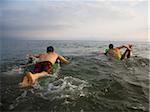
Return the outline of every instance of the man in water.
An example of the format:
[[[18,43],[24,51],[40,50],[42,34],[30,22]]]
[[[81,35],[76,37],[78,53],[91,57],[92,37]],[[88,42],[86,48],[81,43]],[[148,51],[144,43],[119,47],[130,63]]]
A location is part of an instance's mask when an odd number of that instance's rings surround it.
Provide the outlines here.
[[[37,54],[31,55],[28,57],[35,57],[39,59],[39,60],[35,65],[35,66],[34,70],[31,71],[27,73],[23,79],[22,83],[20,83],[21,88],[22,87],[26,87],[34,84],[37,79],[41,77],[45,76],[51,73],[52,71],[52,66],[56,61],[58,59],[64,63],[67,64],[70,62],[63,57],[64,56],[58,55],[58,54],[54,52],[54,48],[52,46],[48,46],[50,47],[47,47],[47,53]]]
[[[132,45],[123,45],[118,47],[114,47],[113,44],[109,44],[109,48],[105,54],[107,55],[108,54],[111,56],[115,57],[117,59],[121,60],[125,59],[130,58],[132,54],[131,55],[132,51]],[[121,49],[123,48],[126,48],[126,51],[122,54],[120,50]]]

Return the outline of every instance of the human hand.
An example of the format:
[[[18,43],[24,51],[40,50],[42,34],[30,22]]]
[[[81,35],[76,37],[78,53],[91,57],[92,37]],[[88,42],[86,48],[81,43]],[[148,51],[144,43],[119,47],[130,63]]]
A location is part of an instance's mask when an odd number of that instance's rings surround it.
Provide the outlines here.
[[[26,57],[29,58],[33,58],[33,55],[29,54],[28,53]]]

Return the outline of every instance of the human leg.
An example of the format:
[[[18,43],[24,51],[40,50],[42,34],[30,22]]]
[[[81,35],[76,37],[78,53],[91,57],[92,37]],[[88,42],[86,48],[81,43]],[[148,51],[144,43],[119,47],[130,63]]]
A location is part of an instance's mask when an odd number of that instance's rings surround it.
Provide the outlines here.
[[[28,76],[30,80],[31,78],[31,82],[34,84],[36,80],[40,78],[41,77],[48,75],[48,73],[44,71],[41,71],[43,72],[32,74],[31,71],[29,75]]]
[[[31,86],[33,81],[32,80],[30,76],[30,72],[28,72],[28,74],[27,72],[23,78],[22,82],[20,83],[19,84],[20,87],[26,87]]]
[[[126,49],[126,50],[123,54],[121,58],[121,60],[128,58],[130,58],[132,54],[132,45],[129,45],[129,48],[131,48],[131,51],[130,49]]]
[[[37,63],[35,66],[34,70],[32,70],[32,71],[27,73],[24,77],[22,83],[20,83],[21,88],[22,87],[25,87],[33,85],[36,81],[37,79],[46,75],[47,75],[52,72],[52,64],[49,62],[39,62],[41,63]]]
[[[33,73],[29,72],[24,76],[23,80],[20,84],[19,83],[20,87],[27,87],[33,85],[36,81],[38,79],[41,77],[48,75],[48,73],[44,71],[40,73],[31,74]]]

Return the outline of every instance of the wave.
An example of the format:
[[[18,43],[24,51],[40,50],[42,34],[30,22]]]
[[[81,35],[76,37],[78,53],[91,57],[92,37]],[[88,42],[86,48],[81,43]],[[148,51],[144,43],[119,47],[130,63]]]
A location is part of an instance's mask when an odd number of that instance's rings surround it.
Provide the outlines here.
[[[149,59],[135,56],[131,58],[126,60],[120,61],[101,55],[95,54],[90,55],[82,56],[67,56],[71,59],[71,63],[68,65],[62,65],[59,74],[59,78],[45,86],[41,86],[37,85],[32,88],[22,89],[13,89],[15,85],[14,84],[15,80],[11,80],[9,81],[10,85],[8,85],[8,82],[3,79],[1,83],[6,87],[11,87],[6,89],[6,91],[13,91],[16,97],[7,104],[5,103],[0,105],[7,110],[8,110],[27,109],[30,107],[32,109],[36,109],[40,111],[46,110],[53,111],[65,111],[66,109],[69,111],[73,110],[76,111],[107,111],[105,112],[113,111],[117,112],[126,111],[144,111],[148,112],[149,104]],[[22,72],[24,69],[17,65],[12,67],[12,69],[2,73],[4,77],[9,79],[11,76],[15,77],[20,72],[20,76],[22,76]],[[10,97],[11,93],[10,95],[5,91],[1,94],[5,97],[6,96]],[[3,106],[8,105],[8,109]],[[19,67],[21,70],[16,71]],[[19,77],[15,79],[20,80]],[[39,106],[41,108],[35,108]],[[32,102],[36,102],[35,104]]]

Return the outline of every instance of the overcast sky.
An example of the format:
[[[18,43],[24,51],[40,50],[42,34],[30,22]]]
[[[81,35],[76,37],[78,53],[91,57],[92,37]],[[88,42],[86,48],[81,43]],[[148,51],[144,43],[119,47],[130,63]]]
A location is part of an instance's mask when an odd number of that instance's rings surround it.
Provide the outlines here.
[[[0,13],[0,23],[2,24],[2,28],[1,33],[3,38],[12,38],[25,39],[56,40],[100,40],[131,41],[148,41],[148,0],[114,0],[116,1],[108,0],[96,0],[98,1],[90,0],[60,0],[30,0],[0,0],[0,9],[2,13]]]

